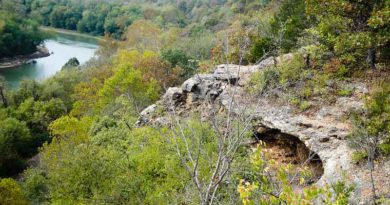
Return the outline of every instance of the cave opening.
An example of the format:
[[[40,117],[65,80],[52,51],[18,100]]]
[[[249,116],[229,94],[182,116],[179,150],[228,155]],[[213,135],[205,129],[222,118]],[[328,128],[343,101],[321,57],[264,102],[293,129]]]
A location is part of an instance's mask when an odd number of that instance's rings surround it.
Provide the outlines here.
[[[254,134],[255,144],[259,144],[260,140],[262,143],[262,151],[267,153],[268,158],[282,164],[291,164],[294,168],[298,169],[303,167],[307,168],[310,172],[310,177],[306,183],[307,186],[316,182],[320,179],[324,172],[322,161],[319,155],[313,151],[308,148],[298,137],[289,134],[283,133],[277,129],[272,129],[262,126],[256,128]]]

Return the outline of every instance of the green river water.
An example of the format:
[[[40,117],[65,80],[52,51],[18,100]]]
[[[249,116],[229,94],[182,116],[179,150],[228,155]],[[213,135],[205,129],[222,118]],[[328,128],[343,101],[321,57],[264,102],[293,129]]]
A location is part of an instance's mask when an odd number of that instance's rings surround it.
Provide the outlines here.
[[[40,81],[45,79],[53,75],[62,68],[62,67],[70,58],[75,57],[78,59],[81,64],[86,62],[95,56],[95,52],[98,48],[98,43],[96,38],[92,37],[81,36],[73,34],[54,33],[52,38],[45,41],[45,45],[49,50],[52,54],[48,57],[36,59],[36,64],[28,64],[13,68],[5,69],[0,69],[0,75],[4,76],[10,88],[17,88],[21,80],[26,79],[32,79]]]

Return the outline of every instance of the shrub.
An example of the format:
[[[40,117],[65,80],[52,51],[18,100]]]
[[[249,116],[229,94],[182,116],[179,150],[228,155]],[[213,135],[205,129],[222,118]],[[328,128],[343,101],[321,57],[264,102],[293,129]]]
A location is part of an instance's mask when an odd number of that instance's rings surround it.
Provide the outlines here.
[[[272,49],[273,48],[271,39],[269,38],[259,38],[253,43],[248,54],[248,58],[249,62],[253,63],[257,63],[261,58],[267,56]]]
[[[0,153],[2,153],[0,156],[0,176],[9,176],[13,175],[18,172],[23,168],[23,164],[22,159],[28,155],[31,148],[32,140],[29,130],[25,122],[22,122],[14,118],[0,119]]]
[[[366,152],[362,151],[358,151],[354,152],[352,156],[352,160],[354,163],[358,163],[362,161],[367,159],[367,157],[368,157]]]
[[[41,169],[37,168],[32,168],[34,169],[29,169],[25,171],[23,175],[25,179],[25,180],[22,187],[24,195],[28,200],[34,204],[42,204],[46,201],[48,197],[48,193],[47,180],[45,174]]]
[[[304,69],[305,65],[304,59],[301,55],[295,54],[292,59],[284,59],[280,60],[282,61],[278,67],[279,73],[280,73],[280,77],[279,81],[281,85],[288,86],[294,84],[298,81],[304,79],[307,73]]]
[[[351,96],[353,93],[353,89],[352,89],[348,87],[343,87],[345,88],[340,88],[342,89],[338,90],[337,94],[340,96],[344,96],[345,97]]]
[[[3,178],[5,179],[0,179],[0,194],[1,204],[8,205],[26,205],[28,204],[26,200],[24,198],[22,194],[22,192],[19,186],[15,180],[8,178]]]
[[[274,88],[279,84],[279,74],[278,70],[274,67],[270,67],[263,70],[252,75],[247,85],[246,84],[246,88],[250,93],[255,94],[264,94]]]
[[[312,105],[309,101],[301,101],[299,106],[300,110],[304,111],[310,108]]]
[[[387,82],[381,82],[374,86],[373,90],[370,96],[368,96],[365,105],[365,110],[361,113],[355,113],[353,120],[354,129],[353,132],[349,138],[351,146],[356,149],[357,152],[363,152],[367,153],[367,156],[373,160],[373,158],[377,158],[381,154],[388,155],[390,152],[390,122],[390,84]]]
[[[314,204],[318,201],[328,205],[333,204],[346,205],[351,194],[354,189],[354,186],[347,186],[344,181],[339,181],[333,184],[327,185],[322,188],[320,188],[313,186],[307,186],[298,192],[294,191],[294,185],[291,184],[288,176],[299,176],[299,184],[303,185],[306,181],[305,177],[311,175],[303,168],[299,170],[295,170],[291,169],[291,165],[278,164],[277,162],[267,159],[260,146],[258,146],[250,156],[251,165],[251,170],[254,176],[241,180],[237,188],[243,205],[262,204],[298,204],[305,205]]]

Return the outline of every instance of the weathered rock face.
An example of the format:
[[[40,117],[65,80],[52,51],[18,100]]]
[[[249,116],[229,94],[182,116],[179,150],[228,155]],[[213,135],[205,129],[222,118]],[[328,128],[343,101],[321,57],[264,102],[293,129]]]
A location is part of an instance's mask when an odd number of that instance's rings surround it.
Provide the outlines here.
[[[271,129],[264,126],[259,126],[261,127],[256,127],[254,134],[256,140],[261,140],[263,149],[262,150],[268,157],[268,158],[273,160],[279,164],[291,164],[293,169],[298,168],[305,167],[311,172],[312,176],[306,180],[306,185],[312,184],[318,181],[322,176],[324,171],[322,161],[318,154],[309,149],[299,138],[292,135],[287,134],[283,133],[279,130],[275,129]],[[298,178],[293,178],[289,180],[296,185],[300,184]]]
[[[159,125],[168,123],[166,116],[157,116],[156,111],[160,109],[167,111],[175,110],[176,114],[187,115],[192,112],[199,112],[206,120],[211,108],[219,110],[231,109],[239,114],[243,109],[248,110],[258,127],[266,129],[273,129],[290,136],[294,136],[302,142],[311,152],[316,153],[321,160],[321,174],[316,181],[317,186],[336,182],[343,179],[348,182],[357,184],[352,203],[356,203],[367,200],[369,193],[363,194],[370,186],[369,180],[363,180],[367,175],[366,168],[353,164],[351,158],[353,150],[349,147],[346,138],[351,133],[351,127],[345,117],[351,109],[360,109],[364,105],[358,97],[367,90],[364,84],[354,84],[356,95],[337,99],[336,103],[322,107],[309,113],[300,113],[290,106],[277,103],[269,99],[251,95],[246,92],[243,86],[254,72],[261,72],[262,69],[280,61],[280,57],[275,59],[267,59],[255,66],[222,65],[216,67],[213,73],[196,75],[184,82],[181,87],[169,88],[163,98],[154,105],[150,106],[141,113],[138,125],[149,124],[155,124]],[[385,163],[377,169],[387,169],[387,173],[382,174],[378,173],[378,184],[382,184],[388,187],[383,189],[382,193],[390,193],[389,163]],[[286,54],[285,58],[292,57]]]

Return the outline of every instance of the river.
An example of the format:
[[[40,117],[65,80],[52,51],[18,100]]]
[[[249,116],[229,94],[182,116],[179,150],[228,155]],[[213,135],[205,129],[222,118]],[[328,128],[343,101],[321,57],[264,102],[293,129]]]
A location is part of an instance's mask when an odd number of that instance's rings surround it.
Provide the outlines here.
[[[45,41],[45,45],[52,54],[48,57],[36,59],[36,64],[28,64],[13,68],[5,69],[0,69],[0,75],[4,76],[10,88],[17,88],[21,80],[26,79],[31,79],[40,81],[54,75],[57,71],[61,70],[62,66],[72,57],[76,57],[79,61],[82,64],[86,62],[95,56],[95,52],[98,48],[98,43],[96,38],[92,37],[80,36],[76,34],[64,33],[55,32],[51,39]]]

